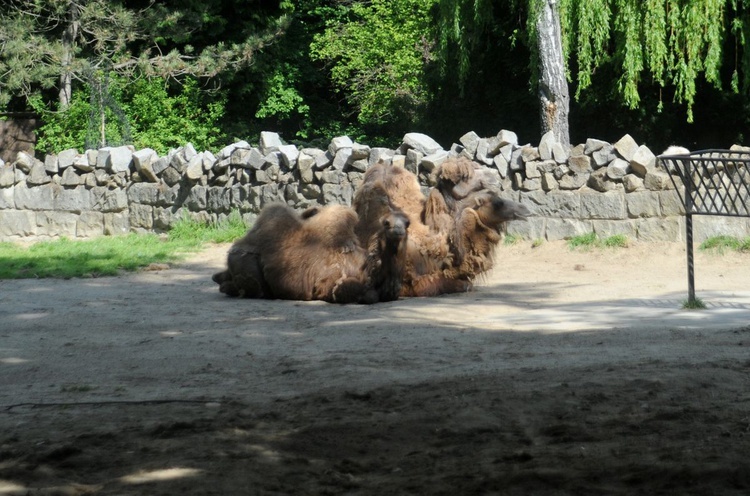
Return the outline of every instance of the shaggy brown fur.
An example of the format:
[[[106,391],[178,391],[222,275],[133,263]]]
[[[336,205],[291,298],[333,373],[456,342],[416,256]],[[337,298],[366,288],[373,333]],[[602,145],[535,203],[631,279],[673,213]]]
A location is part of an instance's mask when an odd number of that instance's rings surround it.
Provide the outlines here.
[[[350,208],[336,205],[309,209],[299,215],[286,205],[276,204],[264,208],[252,229],[229,250],[226,271],[215,274],[213,278],[220,286],[220,291],[230,296],[303,300],[321,300],[340,303],[373,303],[381,299],[392,299],[393,285],[400,286],[401,274],[398,267],[403,267],[403,250],[398,247],[405,244],[407,223],[405,218],[389,217],[383,219],[380,230],[373,235],[373,245],[368,252],[363,249],[354,232],[358,219],[356,212]]]
[[[455,269],[455,277],[472,279],[476,276],[493,268],[494,250],[501,239],[500,231],[505,222],[526,217],[529,213],[528,209],[522,205],[499,197],[492,191],[482,190],[472,194],[457,204],[457,211],[456,226],[451,238],[456,260]]]
[[[426,199],[420,189],[416,176],[401,167],[378,164],[370,168],[365,175],[363,183],[356,193],[353,205],[361,219],[357,232],[359,239],[373,235],[373,220],[385,209],[395,207],[403,210],[411,222],[402,296],[427,296],[468,290],[476,276],[492,267],[492,251],[500,240],[499,229],[503,222],[528,215],[528,210],[520,204],[499,199],[497,195],[483,188],[485,180],[475,172],[476,165],[469,160],[451,159],[437,170],[438,184],[442,184],[442,189],[432,189]]]

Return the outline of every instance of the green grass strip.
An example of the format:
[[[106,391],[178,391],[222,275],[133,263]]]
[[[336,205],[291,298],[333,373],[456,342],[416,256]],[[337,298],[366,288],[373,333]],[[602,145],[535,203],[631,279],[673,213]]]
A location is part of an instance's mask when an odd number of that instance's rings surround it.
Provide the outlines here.
[[[207,224],[189,220],[180,220],[166,237],[153,234],[130,234],[122,236],[105,236],[87,240],[72,240],[65,238],[37,243],[27,246],[11,243],[0,243],[0,279],[93,277],[112,276],[125,271],[135,271],[155,263],[171,264],[184,259],[185,255],[200,250],[205,244],[231,242],[245,234],[248,227],[238,213],[219,223]]]

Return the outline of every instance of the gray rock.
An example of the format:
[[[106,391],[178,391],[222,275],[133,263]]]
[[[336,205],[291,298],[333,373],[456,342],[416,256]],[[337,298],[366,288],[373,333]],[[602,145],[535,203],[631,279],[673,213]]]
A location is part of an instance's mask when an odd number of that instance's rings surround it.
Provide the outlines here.
[[[614,144],[614,148],[621,158],[630,161],[633,157],[638,149],[638,145],[632,137],[628,133],[619,140]]]
[[[73,162],[73,167],[76,169],[81,171],[85,173],[93,171],[95,167],[91,165],[87,155],[80,155],[75,158]]]
[[[571,190],[580,188],[585,185],[588,181],[590,173],[582,173],[580,174],[572,172],[563,176],[559,179],[559,184],[561,189]]]
[[[439,166],[447,160],[449,155],[447,151],[441,150],[434,153],[429,154],[424,157],[420,163],[420,168],[427,172],[432,172],[435,168]]]
[[[70,167],[64,169],[61,178],[61,185],[66,186],[77,186],[82,184],[82,180],[74,168]]]
[[[543,191],[551,191],[559,189],[559,184],[553,173],[544,172],[541,177],[541,183]]]
[[[93,209],[91,190],[83,186],[79,186],[74,188],[61,188],[54,192],[53,197],[53,205],[55,211],[74,212],[79,213]]]
[[[198,181],[202,177],[204,173],[203,166],[203,158],[202,153],[194,156],[189,162],[184,174],[187,179],[191,181]]]
[[[53,154],[49,154],[45,156],[44,164],[45,169],[50,175],[59,173],[59,166],[58,159],[57,155]]]
[[[126,234],[130,231],[129,216],[129,212],[116,212],[112,213],[105,213],[103,216],[103,235],[121,235]]]
[[[613,145],[606,143],[601,148],[595,151],[591,154],[594,168],[598,168],[606,166],[612,162],[616,158]]]
[[[352,149],[344,147],[343,148],[339,148],[334,157],[332,165],[332,169],[339,171],[343,170],[348,163],[352,155]]]
[[[567,163],[570,170],[577,174],[585,174],[590,173],[593,169],[591,163],[591,158],[586,155],[571,155],[569,158]]]
[[[368,159],[370,154],[371,148],[370,146],[361,144],[355,142],[352,146],[352,160],[357,160]]]
[[[656,217],[661,215],[659,198],[658,194],[648,191],[641,191],[626,195],[627,211],[629,218],[635,218]]]
[[[181,153],[186,162],[189,163],[198,153],[194,147],[192,143],[188,142],[182,149]]]
[[[282,145],[279,149],[279,155],[280,155],[282,164],[287,168],[293,168],[296,164],[297,160],[299,156],[299,151],[295,145]]]
[[[610,191],[616,188],[616,184],[608,180],[607,169],[601,168],[591,173],[588,183],[587,183],[589,187],[597,191],[601,192],[605,192]]]
[[[98,187],[90,189],[92,205],[95,209],[102,212],[119,212],[133,207],[128,202],[127,194],[126,190],[120,189],[109,189],[105,187]]]
[[[501,154],[506,161],[510,162],[514,151],[517,147],[516,145],[508,144],[498,148],[498,153]]]
[[[630,193],[644,188],[644,180],[634,174],[627,174],[622,178],[622,182],[626,192]]]
[[[526,146],[521,147],[521,155],[523,162],[538,161],[541,157],[538,148],[528,145],[524,145]]]
[[[493,155],[491,152],[491,145],[488,139],[482,138],[478,142],[476,154],[476,161],[488,166],[493,165]]]
[[[8,209],[15,209],[15,204],[14,193],[15,189],[13,185],[6,187],[0,187],[0,211]],[[2,177],[2,173],[0,171],[0,178]]]
[[[537,178],[528,178],[523,180],[521,187],[522,191],[528,191],[541,190],[542,188],[541,177]]]
[[[393,156],[395,155],[395,151],[387,148],[377,147],[371,149],[369,160],[369,165],[372,166],[376,164],[381,161],[386,164],[391,164]]]
[[[540,141],[538,149],[540,156],[542,160],[551,160],[553,157],[552,150],[554,145],[558,143],[554,135],[554,131],[549,131],[543,135]]]
[[[419,165],[424,157],[422,153],[414,149],[409,149],[406,154],[404,166],[407,170],[415,174],[419,173]]]
[[[40,161],[37,160],[32,167],[30,172],[26,180],[27,184],[33,186],[37,186],[49,183],[51,180],[50,176],[47,173],[45,165]]]
[[[31,169],[35,162],[34,157],[26,152],[21,151],[17,153],[16,160],[12,163],[16,168],[27,174],[31,173]]]
[[[27,183],[17,183],[14,189],[15,197],[15,205],[18,210],[53,210],[53,191],[51,187],[28,187]]]
[[[322,184],[322,196],[324,204],[332,204],[351,205],[353,193],[352,186],[347,183],[342,184]]]
[[[509,164],[502,154],[498,154],[493,158],[493,162],[501,177],[504,178],[508,177],[509,168]]]
[[[176,184],[181,180],[182,174],[173,167],[169,166],[161,173],[161,178],[168,186],[172,186]]]
[[[480,138],[478,134],[473,131],[470,131],[463,135],[459,140],[464,149],[467,153],[468,158],[473,159],[474,155],[476,154]]]
[[[133,153],[129,147],[125,146],[121,146],[108,149],[107,152],[106,165],[105,167],[108,172],[115,174],[123,172],[129,172]]]
[[[558,164],[562,164],[567,162],[569,155],[567,151],[563,145],[557,142],[555,142],[552,147],[552,157]]]
[[[145,149],[139,150],[133,153],[132,157],[134,166],[136,170],[144,180],[151,182],[158,182],[158,178],[152,167],[152,164],[158,157],[157,153],[152,149],[146,147]]]
[[[609,178],[615,180],[621,179],[630,172],[630,164],[622,158],[616,158],[610,162],[606,169],[606,173]]]
[[[506,130],[502,130],[496,135],[499,141],[498,146],[503,147],[507,145],[512,145],[517,146],[519,143],[518,138],[515,132],[510,131]]]
[[[270,153],[279,151],[283,144],[278,133],[272,132],[264,132],[266,131],[260,133],[260,151],[263,155],[267,155]]]
[[[668,174],[660,171],[653,170],[646,173],[644,180],[644,185],[646,189],[653,191],[667,190],[674,187]]]
[[[570,218],[557,219],[551,218],[553,219],[547,219],[546,230],[546,237],[548,241],[553,241],[571,238],[592,232],[593,228],[591,221],[578,220]]]
[[[609,147],[611,146],[608,142],[596,139],[588,138],[585,144],[584,153],[587,155],[591,155],[595,152],[605,147]]]
[[[152,205],[159,205],[160,201],[160,188],[158,185],[150,183],[141,183],[137,184],[132,184],[127,188],[126,193],[129,203],[138,203]]]
[[[581,192],[581,216],[585,219],[600,219],[621,220],[627,218],[625,202],[625,194],[621,191],[612,191],[605,193],[591,192]]]
[[[15,175],[13,167],[8,165],[0,166],[0,188],[7,188],[13,186],[15,183]]]
[[[207,190],[207,208],[210,212],[217,213],[229,213],[232,206],[232,188],[216,187],[209,187]]]
[[[352,149],[354,144],[352,140],[347,136],[339,136],[333,138],[330,143],[327,151],[332,155],[330,156],[334,156],[342,149]]]
[[[413,148],[427,156],[442,150],[442,148],[433,138],[421,133],[407,133],[403,139],[403,144],[411,148]]]
[[[649,148],[644,145],[638,147],[630,160],[630,164],[633,171],[638,175],[645,178],[648,173],[656,170],[656,158]]]
[[[541,178],[541,172],[539,171],[537,166],[541,163],[539,162],[527,162],[525,165],[525,178],[530,179]]]
[[[166,157],[160,157],[154,161],[151,165],[153,171],[158,177],[169,165],[169,159]]]
[[[12,210],[4,210],[0,212],[0,235],[5,236],[37,236],[38,230],[35,213],[30,211]]]
[[[304,184],[308,184],[313,182],[314,178],[313,169],[315,165],[315,161],[313,157],[303,151],[301,151],[299,156],[297,160],[297,164],[300,175],[300,181]]]
[[[509,161],[509,167],[512,172],[523,170],[524,166],[524,162],[522,154],[524,149],[520,147],[513,150],[511,157]]]
[[[148,230],[152,229],[154,225],[154,207],[147,205],[133,204],[129,210],[128,222],[131,229],[139,229],[137,228]]]

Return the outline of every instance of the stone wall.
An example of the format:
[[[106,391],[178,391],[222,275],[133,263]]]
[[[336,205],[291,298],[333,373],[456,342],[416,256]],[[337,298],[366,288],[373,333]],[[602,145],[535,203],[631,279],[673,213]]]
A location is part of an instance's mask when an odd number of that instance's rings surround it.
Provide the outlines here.
[[[423,133],[408,133],[398,149],[374,148],[353,142],[346,136],[334,138],[326,150],[284,144],[276,133],[262,132],[257,147],[240,140],[216,153],[196,151],[190,143],[161,157],[151,149],[120,147],[85,151],[65,150],[40,160],[22,151],[11,163],[0,160],[0,240],[92,237],[133,232],[164,232],[183,216],[206,221],[220,221],[236,210],[250,221],[266,203],[282,201],[297,208],[330,203],[349,204],[366,168],[380,160],[403,166],[417,174],[424,189],[434,184],[431,172],[451,155],[465,154],[482,167],[503,196],[526,204],[535,214],[528,222],[511,222],[508,231],[530,239],[558,240],[593,231],[603,237],[619,234],[643,241],[680,241],[685,238],[683,209],[668,174],[659,164],[656,156],[645,146],[637,144],[628,134],[614,144],[593,139],[567,150],[547,134],[537,146],[519,144],[514,132],[505,130],[485,139],[470,131],[447,150]],[[697,242],[715,234],[750,236],[750,218],[696,217],[694,234]]]

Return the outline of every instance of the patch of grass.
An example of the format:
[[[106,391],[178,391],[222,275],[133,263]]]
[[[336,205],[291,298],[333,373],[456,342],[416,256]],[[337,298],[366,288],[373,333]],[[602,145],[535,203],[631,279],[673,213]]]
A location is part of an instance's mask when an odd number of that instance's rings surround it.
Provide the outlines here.
[[[503,242],[503,244],[507,246],[514,245],[520,243],[523,239],[523,237],[519,235],[515,234],[508,234],[504,237]]]
[[[708,238],[699,245],[699,249],[705,251],[713,251],[722,254],[728,251],[746,252],[750,251],[750,236],[742,239],[736,237],[723,235]]]
[[[629,246],[629,242],[628,238],[624,235],[614,235],[601,240],[601,244],[605,247],[610,248],[625,248]]]
[[[595,248],[624,248],[629,246],[629,241],[627,237],[623,235],[615,235],[605,238],[599,238],[596,233],[591,232],[583,235],[576,236],[568,240],[568,246],[572,249],[580,248],[585,250]]]
[[[682,308],[691,310],[704,309],[708,308],[704,301],[696,297],[693,301],[689,300],[685,300],[682,304]]]
[[[598,240],[598,236],[592,232],[591,233],[575,236],[568,240],[567,244],[571,249],[578,248],[590,248],[595,246]]]
[[[536,248],[541,246],[544,242],[545,241],[541,238],[537,238],[532,242],[531,246],[532,248]]]
[[[207,224],[189,220],[180,221],[167,236],[130,234],[122,236],[108,236],[87,240],[72,240],[64,238],[52,241],[36,243],[27,247],[11,243],[0,243],[0,279],[97,277],[116,275],[123,271],[134,271],[154,263],[170,264],[182,260],[188,253],[197,251],[206,243],[230,242],[245,234],[247,227],[238,212],[222,223]]]

